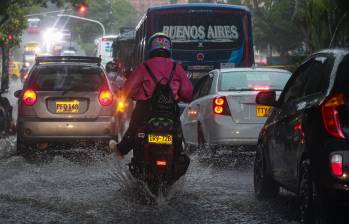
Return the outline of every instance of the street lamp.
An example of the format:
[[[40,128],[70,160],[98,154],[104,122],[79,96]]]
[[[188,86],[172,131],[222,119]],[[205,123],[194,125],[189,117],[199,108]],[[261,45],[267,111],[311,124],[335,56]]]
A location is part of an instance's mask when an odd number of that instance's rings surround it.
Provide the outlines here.
[[[66,14],[58,14],[59,17],[68,17],[82,20],[87,21],[93,22],[98,24],[102,28],[103,36],[105,36],[105,29],[104,25],[100,22],[96,20],[86,18],[72,15]]]

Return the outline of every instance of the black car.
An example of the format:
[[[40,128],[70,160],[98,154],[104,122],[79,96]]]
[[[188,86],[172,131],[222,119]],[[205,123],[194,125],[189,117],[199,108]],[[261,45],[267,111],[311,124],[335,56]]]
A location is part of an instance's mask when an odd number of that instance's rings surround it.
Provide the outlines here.
[[[259,137],[254,167],[254,187],[256,196],[260,199],[275,196],[281,186],[298,195],[300,206],[301,223],[323,223],[328,217],[328,211],[339,204],[345,204],[349,202],[349,49],[333,49],[322,51],[311,56],[295,71],[286,85],[278,101],[274,91],[260,92],[256,98],[256,103],[273,107]]]

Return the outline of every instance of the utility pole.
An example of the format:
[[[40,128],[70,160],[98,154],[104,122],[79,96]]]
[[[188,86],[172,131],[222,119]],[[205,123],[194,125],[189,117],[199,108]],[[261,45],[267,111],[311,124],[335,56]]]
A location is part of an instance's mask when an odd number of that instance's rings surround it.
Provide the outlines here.
[[[72,15],[66,14],[60,14],[57,16],[62,17],[68,17],[82,20],[96,23],[97,24],[101,27],[102,31],[102,36],[106,36],[104,35],[106,34],[104,25],[99,21],[97,20],[89,19],[82,17]]]
[[[109,19],[108,17],[109,23],[109,33],[114,33],[113,24],[113,13],[112,4],[112,0],[108,0],[109,10]]]

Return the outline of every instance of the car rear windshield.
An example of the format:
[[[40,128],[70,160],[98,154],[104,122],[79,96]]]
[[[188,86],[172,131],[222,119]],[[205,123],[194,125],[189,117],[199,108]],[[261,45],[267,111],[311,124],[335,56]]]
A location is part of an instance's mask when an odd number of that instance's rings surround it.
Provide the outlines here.
[[[219,85],[219,91],[237,91],[270,90],[282,90],[290,77],[291,73],[286,72],[264,71],[232,71],[226,72],[221,73]]]
[[[104,86],[107,85],[103,72],[100,68],[86,65],[43,65],[38,67],[34,70],[30,80],[29,85],[30,86],[38,91],[76,91],[80,92],[85,91],[97,91]]]
[[[344,57],[338,68],[336,76],[336,79],[334,87],[335,91],[342,92],[349,96],[349,87],[348,89],[349,81],[349,75],[348,77],[349,71],[349,53],[348,55]]]

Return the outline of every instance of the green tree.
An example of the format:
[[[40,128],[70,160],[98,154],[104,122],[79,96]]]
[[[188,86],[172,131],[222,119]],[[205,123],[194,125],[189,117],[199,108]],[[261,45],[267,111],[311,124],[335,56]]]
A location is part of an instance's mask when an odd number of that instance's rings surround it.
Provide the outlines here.
[[[299,35],[299,28],[297,23],[291,19],[293,14],[293,10],[294,6],[291,1],[287,0],[250,0],[246,1],[253,14],[254,38],[254,42],[257,49],[265,50],[268,46],[272,48],[277,50],[282,55],[287,55],[288,51],[292,50],[301,46],[303,40],[302,35]]]
[[[23,30],[26,28],[27,24],[26,20],[25,15],[29,13],[33,6],[40,6],[45,7],[49,0],[26,0],[21,1],[15,0],[2,0],[0,10],[0,47],[2,55],[2,61],[1,90],[8,89],[8,70],[9,50],[13,47],[19,44]],[[86,0],[50,0],[50,1],[58,6],[62,6],[66,4],[77,4]]]
[[[119,32],[120,27],[129,26],[135,26],[137,21],[136,12],[130,3],[126,0],[101,0],[97,1],[90,1],[89,6],[87,17],[93,19],[100,21],[104,25],[106,29],[106,34],[115,34]],[[80,34],[80,41],[82,46],[87,53],[89,55],[93,54],[94,48],[94,40],[102,35],[100,27],[93,23],[77,20],[73,20],[75,21],[70,23],[75,27],[76,32]]]
[[[347,46],[349,42],[349,4],[348,0],[296,0],[297,6],[295,9],[295,14],[294,18],[301,28],[303,33],[305,44],[309,52],[317,51],[319,49],[337,46]]]

